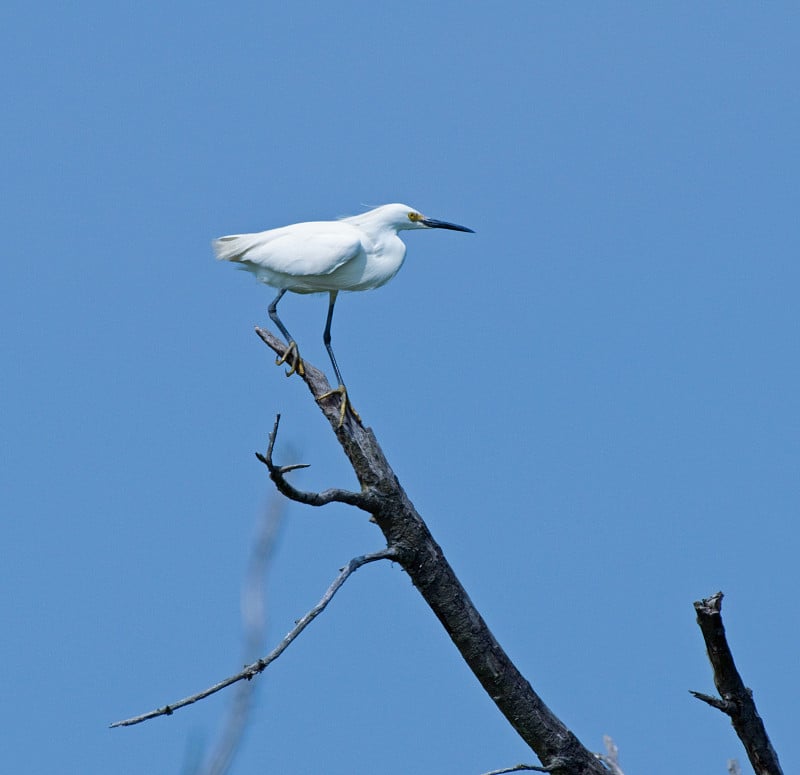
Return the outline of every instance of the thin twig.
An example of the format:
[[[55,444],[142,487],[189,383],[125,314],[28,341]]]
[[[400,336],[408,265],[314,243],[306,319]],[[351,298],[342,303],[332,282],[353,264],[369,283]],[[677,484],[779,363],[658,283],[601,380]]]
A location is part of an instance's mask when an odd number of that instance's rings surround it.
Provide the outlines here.
[[[721,614],[723,593],[719,592],[710,597],[694,603],[698,623],[702,633],[713,672],[715,685],[720,695],[719,699],[697,692],[691,692],[695,697],[720,710],[731,718],[732,724],[746,751],[756,775],[782,775],[782,770],[754,701],[752,691],[746,687],[736,667],[726,636]]]
[[[484,775],[501,775],[508,773],[523,771],[529,771],[549,773],[551,769],[535,765],[525,764],[518,764],[507,768],[494,770],[483,774]]]
[[[273,452],[281,415],[278,414],[272,431],[269,436],[268,448],[265,454],[255,453],[258,460],[265,464],[269,472],[270,477],[280,492],[291,500],[308,505],[321,506],[336,502],[352,505],[371,513],[376,507],[375,501],[369,493],[363,491],[359,493],[337,488],[332,488],[319,493],[298,490],[285,479],[284,474],[295,469],[309,467],[305,464],[296,464],[285,466],[276,466],[273,461]]]
[[[299,635],[327,606],[333,597],[353,572],[366,564],[385,559],[393,560],[398,555],[394,549],[388,548],[383,550],[351,559],[335,579],[318,603],[301,618],[279,644],[266,656],[247,666],[241,671],[200,692],[173,703],[140,715],[110,724],[111,728],[131,726],[159,716],[170,715],[176,710],[194,703],[220,691],[238,681],[251,679],[260,673],[271,663],[278,658]]]

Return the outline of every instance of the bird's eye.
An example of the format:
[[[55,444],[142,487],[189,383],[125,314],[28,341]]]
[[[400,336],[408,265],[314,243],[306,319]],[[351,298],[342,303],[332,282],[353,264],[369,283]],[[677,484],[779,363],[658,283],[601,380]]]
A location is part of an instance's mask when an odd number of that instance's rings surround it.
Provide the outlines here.
[[[416,222],[421,221],[423,216],[421,214],[414,211],[410,211],[408,214],[409,221]]]

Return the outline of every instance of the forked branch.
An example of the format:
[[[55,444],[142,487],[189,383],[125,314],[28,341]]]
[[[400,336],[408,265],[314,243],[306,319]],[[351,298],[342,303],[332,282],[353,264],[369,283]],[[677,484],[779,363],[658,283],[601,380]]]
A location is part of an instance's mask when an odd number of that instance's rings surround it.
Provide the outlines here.
[[[318,506],[333,501],[348,502],[368,511],[381,530],[394,557],[410,577],[487,693],[512,726],[537,754],[545,770],[560,775],[608,775],[608,770],[548,708],[515,666],[495,638],[467,594],[426,525],[401,486],[371,430],[348,412],[340,423],[339,400],[325,398],[331,389],[323,373],[304,360],[305,371],[301,376],[328,420],[359,481],[361,492],[345,494],[336,490],[323,493],[303,493],[288,485],[283,476],[285,471],[271,463],[271,449],[261,458],[279,489],[293,500]],[[280,357],[286,350],[286,345],[268,331],[256,328],[257,335]],[[273,428],[271,446],[275,441]]]
[[[388,542],[385,550],[354,558],[344,567],[318,603],[301,618],[271,653],[247,666],[238,673],[194,695],[133,718],[115,722],[111,727],[130,726],[158,716],[171,715],[175,710],[197,702],[237,682],[252,679],[274,661],[325,608],[350,575],[365,564],[385,559],[398,562],[415,584],[482,686],[516,731],[538,756],[544,765],[518,764],[486,775],[525,771],[550,772],[556,775],[621,775],[615,745],[607,738],[607,755],[592,754],[544,703],[508,657],[469,598],[435,540],[398,481],[370,428],[365,428],[356,413],[340,411],[342,397],[332,390],[323,372],[303,360],[304,369],[298,372],[329,422],[361,485],[361,492],[332,488],[319,493],[300,491],[287,481],[285,475],[305,464],[275,465],[273,455],[280,415],[276,419],[265,454],[256,453],[279,491],[291,500],[316,507],[337,501],[369,512]],[[784,775],[755,706],[751,691],[744,686],[727,643],[721,617],[722,592],[695,604],[720,698],[692,691],[693,696],[729,715],[757,775]],[[288,347],[270,332],[257,327],[256,334],[282,359]],[[729,768],[732,773],[739,766],[731,761]]]
[[[276,466],[273,461],[273,452],[281,415],[278,413],[269,439],[266,454],[256,453],[256,457],[267,466],[270,477],[279,491],[289,499],[304,504],[314,506],[322,506],[334,502],[338,502],[355,506],[370,513],[375,506],[369,492],[358,493],[346,490],[333,488],[320,493],[300,491],[293,486],[285,479],[284,474],[294,470],[310,467],[305,464],[295,464],[284,466]]]
[[[692,695],[729,716],[733,726],[745,749],[756,775],[783,775],[777,756],[768,737],[762,720],[758,714],[751,690],[746,687],[735,665],[732,653],[728,644],[721,615],[722,591],[710,597],[694,603],[698,623],[705,641],[707,651],[713,670],[715,685],[720,695],[719,699],[693,690]]]

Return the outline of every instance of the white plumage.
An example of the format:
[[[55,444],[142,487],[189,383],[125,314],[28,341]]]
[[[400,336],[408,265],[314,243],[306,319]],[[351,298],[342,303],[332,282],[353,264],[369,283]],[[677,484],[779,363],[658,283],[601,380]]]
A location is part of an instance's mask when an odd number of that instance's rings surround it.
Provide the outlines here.
[[[411,207],[401,204],[388,204],[359,215],[337,221],[304,222],[256,233],[225,236],[214,241],[213,246],[218,259],[236,262],[266,284],[299,293],[308,293],[339,290],[359,291],[378,287],[391,280],[403,264],[407,248],[398,235],[398,231],[406,229],[449,228],[465,231],[471,231],[448,223],[426,219]]]
[[[336,221],[304,222],[256,233],[224,236],[212,242],[217,259],[233,262],[255,275],[258,280],[280,290],[269,309],[270,316],[286,338],[289,346],[280,363],[288,361],[291,354],[291,367],[287,375],[303,369],[296,344],[277,314],[277,303],[287,291],[304,294],[328,291],[330,295],[327,321],[323,338],[339,383],[338,391],[343,395],[342,420],[348,403],[344,386],[330,343],[330,328],[335,301],[339,291],[360,291],[380,287],[393,278],[404,262],[406,247],[397,234],[402,230],[440,228],[469,232],[473,230],[450,223],[427,218],[411,207],[401,204],[387,204],[356,216]]]

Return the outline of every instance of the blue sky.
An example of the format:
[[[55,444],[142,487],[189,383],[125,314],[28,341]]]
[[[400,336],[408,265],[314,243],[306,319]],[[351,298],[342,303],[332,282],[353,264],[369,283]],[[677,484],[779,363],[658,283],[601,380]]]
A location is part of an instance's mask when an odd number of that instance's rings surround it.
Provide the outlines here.
[[[2,364],[2,677],[6,767],[10,772],[177,773],[214,737],[230,698],[225,695],[134,729],[107,730],[108,723],[187,695],[239,669],[241,641],[238,595],[256,522],[273,493],[254,451],[263,449],[276,412],[283,413],[281,455],[312,464],[294,478],[303,488],[352,487],[355,479],[300,381],[284,378],[252,327],[265,322],[271,291],[212,259],[214,236],[344,215],[396,200],[477,231],[409,233],[407,264],[389,286],[339,298],[333,341],[352,399],[494,632],[551,708],[595,751],[612,735],[626,773],[724,773],[727,757],[745,758],[725,718],[690,698],[687,689],[714,690],[691,602],[722,588],[728,636],[787,772],[797,771],[795,698],[798,693],[800,448],[797,201],[800,176],[800,12],[795,4],[465,3],[247,3],[25,4],[11,0],[0,9],[2,213],[6,250],[0,273]],[[259,679],[257,707],[234,773],[478,773],[533,758],[480,689],[403,573],[389,564],[364,567],[296,644]],[[335,505],[320,511],[291,505],[268,582],[270,646],[314,603],[349,557],[381,548],[381,535],[359,512]],[[306,357],[324,369],[325,297],[286,297],[281,312]]]

